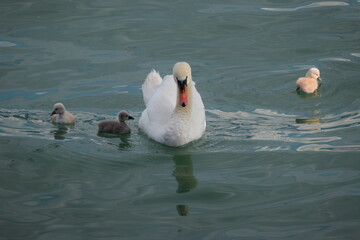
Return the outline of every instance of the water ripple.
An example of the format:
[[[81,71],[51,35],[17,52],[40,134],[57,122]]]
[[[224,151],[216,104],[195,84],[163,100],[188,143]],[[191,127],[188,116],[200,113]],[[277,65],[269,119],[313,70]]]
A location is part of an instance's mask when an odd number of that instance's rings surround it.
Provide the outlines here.
[[[337,151],[341,152],[350,151],[360,151],[360,145],[349,144],[349,138],[344,131],[358,131],[360,123],[360,112],[356,111],[305,118],[298,116],[281,113],[267,109],[257,109],[251,112],[227,112],[210,108],[207,112],[207,130],[205,136],[192,144],[192,149],[203,149],[214,152],[223,151],[293,151]],[[97,114],[85,112],[75,112],[77,120],[75,127],[61,126],[54,126],[49,121],[49,113],[40,111],[12,110],[0,109],[0,137],[25,137],[51,140],[52,139],[79,142],[74,145],[74,151],[90,151],[90,155],[97,151],[104,152],[101,148],[116,148],[123,151],[137,150],[143,151],[140,141],[146,140],[136,130],[137,122],[130,122],[134,127],[131,136],[124,138],[102,138],[97,136],[97,123],[103,119],[114,119],[114,116]],[[139,117],[140,112],[132,114]],[[90,145],[83,145],[90,140]],[[98,150],[94,152],[93,146]]]
[[[298,151],[330,151],[343,152],[360,151],[360,145],[356,145],[340,146],[334,146],[326,144],[310,144],[312,145],[307,145],[299,147],[297,150]]]
[[[358,111],[352,112],[347,112],[336,115],[329,115],[322,117],[318,116],[310,118],[302,118],[295,115],[289,115],[265,109],[257,109],[252,112],[244,112],[240,111],[234,112],[226,112],[219,110],[207,110],[211,115],[208,120],[211,135],[216,138],[231,141],[239,140],[252,141],[258,141],[259,144],[266,146],[255,146],[255,151],[274,151],[294,149],[298,151],[359,151],[359,146],[355,145],[347,145],[341,146],[343,137],[340,131],[351,128],[356,130],[360,123],[360,114]],[[332,143],[335,145],[328,145]]]
[[[345,2],[337,1],[325,1],[323,2],[316,2],[306,5],[296,7],[288,8],[261,8],[261,9],[266,11],[283,12],[289,12],[296,11],[304,9],[314,8],[323,7],[344,6],[348,6],[349,4]]]
[[[5,41],[0,41],[0,47],[11,47],[16,46],[16,43]]]

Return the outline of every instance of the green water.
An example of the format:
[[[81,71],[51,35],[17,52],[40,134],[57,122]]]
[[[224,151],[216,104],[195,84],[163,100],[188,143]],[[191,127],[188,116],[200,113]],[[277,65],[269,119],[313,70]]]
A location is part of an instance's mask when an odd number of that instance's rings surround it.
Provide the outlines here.
[[[360,1],[354,1],[195,1],[17,1],[0,2],[0,239],[334,239],[359,239],[360,233]],[[163,76],[169,74],[177,61],[187,61],[192,65],[194,81],[206,107],[207,129],[204,138],[180,148],[166,147],[151,140],[138,131],[137,124],[144,106],[140,85],[153,67]],[[136,120],[129,122],[133,134],[116,138],[97,136],[97,122],[106,119],[114,119],[121,108],[127,110]],[[320,68],[323,81],[318,96],[307,98],[294,93],[296,79],[313,66]],[[62,102],[76,116],[77,122],[74,127],[60,127],[50,124],[49,115],[55,102]]]

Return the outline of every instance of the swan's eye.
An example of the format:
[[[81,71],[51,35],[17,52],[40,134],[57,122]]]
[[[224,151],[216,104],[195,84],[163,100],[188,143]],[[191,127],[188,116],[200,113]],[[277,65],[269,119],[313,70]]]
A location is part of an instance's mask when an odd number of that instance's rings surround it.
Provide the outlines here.
[[[187,81],[188,77],[187,75],[186,78],[183,80],[182,81],[180,80],[176,77],[177,82],[178,84],[182,84],[187,85]]]
[[[176,77],[177,81],[177,83],[182,93],[183,92],[185,91],[185,86],[187,86],[187,81],[188,77],[184,78],[186,79],[182,81],[180,80]]]

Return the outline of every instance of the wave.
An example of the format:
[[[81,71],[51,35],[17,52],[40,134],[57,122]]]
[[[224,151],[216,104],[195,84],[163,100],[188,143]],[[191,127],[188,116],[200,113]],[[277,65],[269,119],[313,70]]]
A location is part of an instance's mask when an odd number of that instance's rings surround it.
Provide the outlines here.
[[[360,150],[360,145],[357,145],[356,134],[360,124],[360,111],[346,112],[321,116],[304,117],[296,115],[291,115],[267,109],[256,109],[250,112],[239,111],[233,112],[228,112],[216,109],[207,109],[207,130],[203,139],[192,144],[188,149],[204,150],[209,152],[264,151],[335,151],[340,152]],[[73,127],[63,126],[59,127],[50,123],[49,112],[41,111],[33,111],[0,109],[0,137],[10,137],[35,138],[48,140],[83,141],[98,147],[104,146],[111,147],[115,146],[119,147],[115,140],[101,138],[97,137],[97,122],[106,119],[113,119],[114,116],[83,112],[74,112],[78,123]],[[137,131],[137,121],[131,123],[133,131],[130,139],[126,139],[127,145],[121,148],[131,151],[131,147],[137,147],[136,151],[143,151],[141,141],[150,141]],[[139,116],[141,112],[134,112],[133,116]]]
[[[261,8],[261,9],[266,11],[283,12],[289,12],[296,11],[304,9],[314,8],[323,7],[344,6],[348,6],[349,4],[345,2],[337,1],[325,1],[323,2],[316,2],[309,4],[296,7],[282,8]]]
[[[297,151],[324,151],[325,147],[329,151],[360,151],[360,145],[341,145],[344,139],[350,138],[343,130],[354,128],[357,129],[360,123],[360,112],[358,111],[322,116],[304,117],[279,113],[275,111],[264,109],[257,109],[252,112],[244,112],[240,111],[234,112],[226,112],[216,109],[207,111],[212,115],[208,120],[211,130],[212,138],[222,138],[231,141],[239,140],[256,142],[253,147],[257,151],[268,151],[289,150],[294,149]]]

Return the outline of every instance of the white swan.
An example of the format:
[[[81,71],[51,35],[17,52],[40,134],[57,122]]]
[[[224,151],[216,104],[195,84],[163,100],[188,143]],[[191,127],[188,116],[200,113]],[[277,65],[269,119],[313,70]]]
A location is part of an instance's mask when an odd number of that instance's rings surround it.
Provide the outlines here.
[[[139,121],[139,128],[145,132],[151,138],[156,141],[169,146],[180,146],[202,137],[206,129],[205,111],[204,106],[200,95],[195,88],[195,83],[192,81],[191,68],[189,64],[185,62],[179,62],[174,65],[173,71],[173,75],[166,75],[163,80],[155,69],[149,73],[142,87],[143,95],[146,108],[143,112]]]

